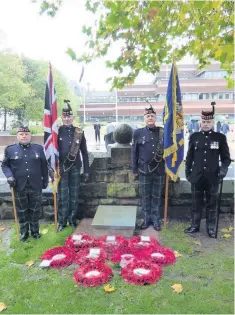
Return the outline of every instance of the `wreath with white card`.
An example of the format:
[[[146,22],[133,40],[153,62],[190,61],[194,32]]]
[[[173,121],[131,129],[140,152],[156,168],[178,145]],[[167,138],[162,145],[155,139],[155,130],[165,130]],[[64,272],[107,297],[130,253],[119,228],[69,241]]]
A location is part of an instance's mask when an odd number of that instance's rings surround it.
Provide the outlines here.
[[[162,274],[162,270],[161,267],[148,261],[144,260],[140,260],[138,261],[134,261],[126,265],[121,271],[123,279],[127,282],[131,284],[140,285],[151,284],[155,283],[160,280]]]
[[[107,255],[104,249],[96,247],[94,248],[90,248],[82,249],[75,255],[74,262],[80,265],[89,263],[94,262],[99,262],[104,263],[106,260],[107,259]]]
[[[42,268],[49,268],[47,267],[56,268],[62,268],[68,266],[73,263],[74,257],[74,252],[71,250],[65,247],[56,247],[46,251],[41,257],[42,262],[41,263],[39,266]]]
[[[73,234],[66,239],[65,243],[65,247],[72,249],[75,251],[79,251],[81,249],[85,248],[89,248],[93,246],[94,244],[95,238],[86,234],[81,233],[79,234]]]
[[[153,237],[145,236],[133,236],[129,241],[129,247],[134,250],[141,249],[146,249],[146,250],[151,248],[160,246],[159,242],[154,238]]]
[[[76,270],[75,271],[73,277],[74,281],[78,284],[87,287],[93,287],[101,285],[107,283],[112,277],[112,269],[108,266],[100,262],[90,262],[90,263],[82,265],[81,267]]]

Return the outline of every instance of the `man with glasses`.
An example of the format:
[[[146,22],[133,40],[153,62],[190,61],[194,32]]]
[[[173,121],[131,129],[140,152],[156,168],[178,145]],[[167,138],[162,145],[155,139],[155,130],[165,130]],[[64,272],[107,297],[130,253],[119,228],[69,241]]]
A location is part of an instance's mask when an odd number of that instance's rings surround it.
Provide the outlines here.
[[[147,229],[151,223],[156,231],[161,231],[160,211],[161,199],[161,194],[165,178],[165,164],[163,158],[163,134],[164,136],[163,128],[155,126],[156,118],[156,112],[151,105],[150,108],[146,108],[144,114],[145,127],[135,130],[132,148],[132,169],[133,173],[136,177],[139,176],[139,181],[142,207],[141,214],[143,222],[140,227],[142,229]]]

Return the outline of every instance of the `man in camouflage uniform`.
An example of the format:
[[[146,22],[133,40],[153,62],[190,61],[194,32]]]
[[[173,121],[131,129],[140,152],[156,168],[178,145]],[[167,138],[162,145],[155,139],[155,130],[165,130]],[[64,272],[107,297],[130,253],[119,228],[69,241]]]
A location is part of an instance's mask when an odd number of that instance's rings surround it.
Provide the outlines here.
[[[28,127],[23,126],[18,128],[17,137],[19,143],[7,146],[5,150],[4,159],[2,163],[2,170],[6,177],[10,187],[14,187],[16,208],[20,227],[20,240],[25,241],[29,236],[29,228],[34,239],[38,239],[40,237],[39,230],[39,221],[41,205],[42,189],[46,188],[48,184],[48,168],[46,159],[42,145],[31,143],[31,134]]]
[[[204,192],[206,196],[206,218],[207,232],[210,238],[215,238],[216,210],[218,205],[219,187],[219,183],[226,175],[231,162],[228,144],[227,143],[226,136],[218,132],[213,132],[214,118],[214,108],[215,102],[211,103],[213,110],[211,111],[202,111],[201,116],[201,131],[193,133],[190,138],[188,150],[185,165],[186,178],[191,183],[192,195],[192,222],[189,228],[185,229],[185,233],[193,234],[194,233],[199,232],[204,198]],[[221,161],[221,166],[219,163],[219,157]]]
[[[146,127],[135,130],[134,135],[134,139],[132,147],[132,169],[135,176],[139,176],[139,181],[141,198],[142,208],[142,216],[143,222],[140,228],[143,229],[147,229],[152,222],[154,228],[157,232],[161,230],[160,214],[161,194],[165,178],[165,164],[163,158],[163,127],[155,127],[156,117],[156,113],[152,107],[145,109],[144,116]]]
[[[59,199],[58,212],[58,232],[62,231],[68,222],[73,229],[77,226],[78,209],[78,205],[80,182],[80,173],[82,164],[81,155],[82,155],[84,170],[85,181],[87,181],[88,177],[89,164],[87,147],[84,133],[80,128],[73,126],[74,117],[70,106],[69,101],[65,101],[67,104],[67,108],[63,108],[62,113],[62,119],[63,125],[59,128],[58,137],[59,159],[61,178],[58,187],[58,195]],[[70,155],[72,144],[74,143],[74,139],[77,129],[80,133],[80,137],[76,141],[78,151],[72,160]]]

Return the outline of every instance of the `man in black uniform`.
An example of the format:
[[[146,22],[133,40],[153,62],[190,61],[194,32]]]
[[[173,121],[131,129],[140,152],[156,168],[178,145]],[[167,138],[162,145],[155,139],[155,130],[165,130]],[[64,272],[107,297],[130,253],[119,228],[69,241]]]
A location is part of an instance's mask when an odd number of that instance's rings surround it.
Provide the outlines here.
[[[146,127],[135,130],[134,135],[134,139],[132,147],[132,169],[135,176],[139,176],[140,191],[142,206],[142,216],[143,222],[140,228],[143,229],[147,229],[152,221],[155,231],[161,231],[160,214],[161,194],[164,183],[165,175],[165,164],[163,160],[163,128],[155,126],[156,118],[156,113],[152,107],[146,108],[144,114],[144,118],[146,125]]]
[[[206,205],[206,216],[207,232],[210,238],[215,238],[216,213],[216,209],[218,201],[219,183],[226,176],[230,163],[231,163],[229,150],[226,138],[223,134],[216,132],[212,130],[214,122],[214,108],[215,102],[211,103],[213,110],[211,111],[202,111],[201,116],[201,131],[193,133],[190,138],[188,150],[185,165],[186,178],[191,183],[192,195],[192,223],[189,228],[185,229],[185,233],[194,233],[199,232],[202,212],[203,207],[204,193],[205,192],[207,204]],[[221,166],[219,166],[219,156],[221,160]]]
[[[96,144],[98,140],[100,144],[100,132],[101,126],[98,121],[98,119],[96,119],[96,123],[94,124],[95,136],[95,137]]]
[[[39,230],[39,220],[41,204],[42,190],[46,188],[48,184],[48,168],[46,158],[42,146],[37,144],[31,143],[31,134],[28,127],[23,126],[18,129],[17,138],[19,143],[7,146],[5,150],[4,159],[2,163],[2,170],[6,177],[10,187],[14,187],[15,191],[15,199],[16,207],[20,228],[20,237],[21,241],[25,241],[29,236],[29,228],[34,239],[38,239],[40,237]]]
[[[58,232],[62,231],[65,226],[66,228],[67,220],[73,229],[77,226],[78,204],[80,181],[80,172],[82,164],[80,153],[81,152],[83,161],[85,182],[88,178],[88,173],[89,165],[86,141],[83,130],[81,128],[73,126],[74,117],[68,100],[64,100],[67,104],[67,108],[63,108],[62,113],[62,119],[63,125],[59,128],[58,137],[59,158],[61,178],[58,187],[59,204],[58,207]]]

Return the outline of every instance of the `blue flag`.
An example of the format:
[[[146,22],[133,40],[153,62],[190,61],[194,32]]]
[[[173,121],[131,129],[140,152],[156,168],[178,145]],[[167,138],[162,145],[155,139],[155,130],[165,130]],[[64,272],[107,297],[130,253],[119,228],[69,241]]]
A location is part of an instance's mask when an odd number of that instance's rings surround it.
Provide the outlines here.
[[[184,152],[184,122],[183,109],[181,99],[181,94],[178,76],[177,69],[175,62],[173,62],[167,89],[166,101],[163,113],[164,131],[164,155],[166,167],[166,172],[171,178],[174,182],[178,179],[179,173],[180,168],[183,162]]]

